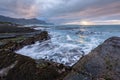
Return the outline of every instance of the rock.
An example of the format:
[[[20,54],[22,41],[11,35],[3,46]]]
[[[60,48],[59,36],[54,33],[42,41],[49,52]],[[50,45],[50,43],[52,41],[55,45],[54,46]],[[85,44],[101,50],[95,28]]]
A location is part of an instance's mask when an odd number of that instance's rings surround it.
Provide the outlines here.
[[[31,37],[25,38],[27,37],[24,38],[23,36],[22,38],[18,37],[13,39],[8,39],[5,45],[1,45],[0,48],[1,49],[5,49],[13,51],[17,50],[27,45],[33,44],[37,41],[41,41],[39,42],[46,40],[48,40],[50,38],[47,32],[48,31],[43,31],[38,34],[35,34]],[[2,41],[5,42],[5,41],[6,40]]]
[[[37,66],[39,69],[38,73],[39,75],[39,79],[42,80],[62,80],[64,76],[65,77],[67,74],[68,73],[69,73],[71,68],[67,66],[65,66],[62,64],[57,63],[49,61],[43,60],[37,60],[37,64],[38,62]],[[42,73],[42,74],[41,75],[41,73]]]
[[[72,71],[63,79],[66,80],[119,80],[120,78],[120,37],[114,37],[107,39],[104,43],[100,45],[89,53],[89,54],[82,58],[74,65]]]
[[[54,80],[62,78],[70,71],[70,68],[65,66],[64,65],[52,62],[43,60],[40,60],[36,62],[37,61],[33,59],[26,56],[25,56],[18,54],[15,53],[10,51],[6,51],[2,50],[4,51],[0,51],[0,80]],[[64,70],[64,71],[61,70],[65,69]],[[61,72],[61,73],[59,72],[60,70]]]
[[[29,27],[18,27],[17,25],[13,24],[12,25],[6,24],[0,24],[0,33],[24,33],[33,32],[37,31]]]
[[[7,70],[7,74],[6,72],[7,75],[1,75],[3,76],[0,75],[1,78],[4,78],[4,80],[37,80],[36,77],[36,73],[37,69],[36,65],[35,60],[32,59],[28,57],[17,54],[10,51],[5,52],[7,51],[1,51],[0,54],[0,65],[1,63],[0,67],[0,71],[3,71],[1,70],[6,69]],[[13,66],[10,68],[9,68],[12,64]],[[4,71],[3,73],[5,73]]]
[[[0,34],[0,39],[4,39],[11,38],[15,38],[16,36],[16,34],[11,34],[3,33],[5,34],[1,33]]]
[[[63,64],[56,63],[48,61],[45,61],[45,60],[41,63],[44,64],[44,67],[43,65],[39,68],[38,66],[39,69],[38,74],[39,79],[42,80],[62,80],[63,78],[64,77],[70,72],[71,68],[63,65]],[[41,65],[40,63],[39,65]],[[62,64],[62,68],[61,66]],[[41,73],[42,71],[42,75]]]

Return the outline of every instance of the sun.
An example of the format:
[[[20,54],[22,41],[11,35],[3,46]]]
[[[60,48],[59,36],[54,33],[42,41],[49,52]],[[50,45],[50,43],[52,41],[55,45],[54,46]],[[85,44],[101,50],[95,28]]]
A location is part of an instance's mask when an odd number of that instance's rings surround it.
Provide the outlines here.
[[[64,24],[71,25],[71,24],[74,25],[74,24],[81,25],[95,25],[96,23],[91,21],[85,20],[81,20],[83,21],[78,21],[67,23]]]
[[[81,20],[80,25],[93,25],[95,23],[88,21],[82,21]]]

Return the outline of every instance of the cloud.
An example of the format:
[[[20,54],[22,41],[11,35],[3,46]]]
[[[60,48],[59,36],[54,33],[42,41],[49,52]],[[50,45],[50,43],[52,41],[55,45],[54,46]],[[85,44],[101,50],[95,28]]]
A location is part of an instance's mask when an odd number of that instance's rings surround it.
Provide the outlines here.
[[[2,15],[6,15],[14,17],[25,17],[23,18],[35,17],[37,14],[38,5],[36,5],[36,2],[32,0],[4,0],[0,1],[0,14]]]
[[[86,3],[82,2],[81,4],[83,4],[85,5],[81,5],[80,4],[79,0],[77,3],[77,4],[75,4],[71,6],[70,5],[69,8],[68,8],[62,9],[57,9],[60,10],[66,10],[66,12],[63,11],[61,14],[59,10],[58,12],[57,11],[51,11],[54,12],[54,15],[56,16],[51,17],[50,20],[57,21],[58,23],[61,22],[61,23],[63,22],[67,22],[71,21],[69,22],[78,21],[85,19],[93,20],[102,19],[110,18],[112,16],[116,16],[114,15],[120,14],[120,7],[119,9],[120,5],[119,6],[120,2],[120,1],[116,0],[108,0],[99,2],[101,1],[99,0],[100,1],[96,0],[92,0],[90,1],[94,1],[96,2],[88,3],[88,2]],[[81,6],[78,6],[76,5],[78,4]],[[69,10],[69,9],[70,8],[70,9],[74,9],[73,10]],[[57,13],[55,13],[56,12],[57,12]]]
[[[70,23],[75,22],[79,22],[85,20],[93,21],[100,20],[109,20],[107,19],[114,20],[120,20],[118,17],[120,14],[120,1],[118,0],[1,0],[0,3],[0,13],[1,15],[5,15],[14,17],[23,18],[31,18],[36,17],[40,19],[44,19],[51,22],[59,24]]]

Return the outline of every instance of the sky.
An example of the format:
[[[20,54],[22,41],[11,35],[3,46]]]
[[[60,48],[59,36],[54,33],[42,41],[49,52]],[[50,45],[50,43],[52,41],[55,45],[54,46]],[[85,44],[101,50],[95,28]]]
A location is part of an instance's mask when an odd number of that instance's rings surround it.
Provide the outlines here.
[[[50,22],[56,24],[72,24],[89,25],[98,25],[115,24],[120,24],[120,0],[0,0],[0,15],[9,16],[9,17],[18,18],[28,18],[26,19],[32,18],[36,18]]]

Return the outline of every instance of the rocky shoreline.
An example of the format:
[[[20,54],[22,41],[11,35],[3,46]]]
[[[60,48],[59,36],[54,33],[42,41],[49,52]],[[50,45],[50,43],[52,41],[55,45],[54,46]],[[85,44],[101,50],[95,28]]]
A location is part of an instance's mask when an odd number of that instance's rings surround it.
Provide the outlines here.
[[[81,58],[76,64],[71,67],[65,66],[62,64],[57,63],[45,60],[35,60],[26,56],[20,55],[21,54],[16,54],[15,51],[27,45],[33,44],[37,41],[41,41],[40,42],[50,39],[48,32],[44,31],[33,31],[31,32],[22,33],[18,35],[16,34],[18,33],[11,33],[10,31],[9,35],[6,33],[1,33],[0,38],[0,80],[119,80],[120,78],[120,57],[120,37],[114,37],[107,39],[104,43],[100,45],[89,53],[89,54]]]
[[[45,60],[35,60],[26,56],[20,55],[21,54],[16,54],[15,51],[27,45],[33,44],[37,41],[41,42],[46,40],[50,39],[50,37],[47,31],[32,31],[31,33],[27,32],[25,33],[19,32],[21,33],[12,33],[10,32],[9,35],[5,33],[2,33],[0,37],[0,80],[50,80],[61,79],[69,72],[71,68],[63,65],[64,64],[61,64]],[[14,36],[10,35],[10,34],[14,34]]]

